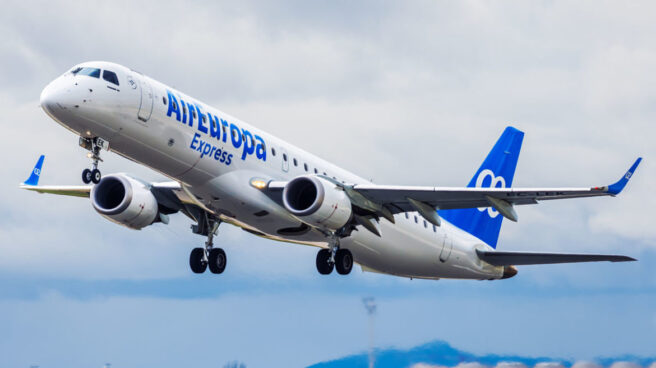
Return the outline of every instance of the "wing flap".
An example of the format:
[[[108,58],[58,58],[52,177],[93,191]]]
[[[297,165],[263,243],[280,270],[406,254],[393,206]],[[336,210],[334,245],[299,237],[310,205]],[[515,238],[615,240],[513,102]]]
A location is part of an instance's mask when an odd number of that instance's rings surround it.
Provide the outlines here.
[[[636,261],[636,259],[627,256],[619,255],[583,254],[542,253],[530,252],[508,252],[486,251],[477,250],[478,257],[482,260],[492,265],[497,266],[526,265],[551,264],[607,261],[612,262],[619,262]]]

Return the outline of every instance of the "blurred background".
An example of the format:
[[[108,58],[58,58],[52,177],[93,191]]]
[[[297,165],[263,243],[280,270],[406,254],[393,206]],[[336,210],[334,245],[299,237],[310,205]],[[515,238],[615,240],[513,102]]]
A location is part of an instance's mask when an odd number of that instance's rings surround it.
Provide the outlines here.
[[[4,1],[0,15],[0,89],[2,180],[0,188],[0,366],[89,367],[197,366],[300,367],[321,363],[367,365],[371,345],[381,367],[386,351],[411,354],[401,365],[416,367],[455,366],[471,360],[495,367],[485,356],[528,357],[527,366],[552,360],[568,366],[583,360],[607,366],[619,361],[646,367],[656,355],[656,198],[653,194],[656,127],[656,30],[654,2],[554,1],[456,2],[414,1],[140,2]],[[159,224],[135,232],[103,220],[84,199],[40,195],[18,189],[40,154],[46,154],[42,184],[80,184],[79,172],[90,163],[74,135],[47,117],[37,104],[42,87],[75,64],[92,60],[112,61],[129,66],[375,182],[384,184],[464,186],[506,125],[513,125],[527,133],[514,181],[515,186],[593,186],[615,182],[638,155],[646,158],[621,197],[563,201],[519,208],[520,222],[503,224],[498,249],[627,254],[640,262],[520,267],[516,278],[500,281],[421,281],[354,271],[349,277],[319,276],[314,266],[316,249],[264,240],[225,224],[216,241],[229,255],[224,275],[193,275],[188,268],[188,252],[205,240],[189,232],[190,221],[180,214],[172,217],[170,226]],[[162,180],[160,175],[114,154],[104,154],[103,173],[128,172],[147,180]],[[373,297],[377,306],[373,334],[362,297]],[[456,360],[438,360],[455,350]],[[413,354],[424,349],[436,359]]]

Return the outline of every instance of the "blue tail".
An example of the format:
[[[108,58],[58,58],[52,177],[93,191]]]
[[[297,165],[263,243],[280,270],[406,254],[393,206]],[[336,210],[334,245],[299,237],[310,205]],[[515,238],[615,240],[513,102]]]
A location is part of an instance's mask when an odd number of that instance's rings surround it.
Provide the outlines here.
[[[27,185],[34,186],[38,185],[38,183],[40,176],[42,167],[44,160],[45,155],[41,155],[32,171],[30,177],[22,184]]]
[[[507,127],[469,183],[467,187],[511,187],[523,139],[524,133],[512,127]],[[496,248],[503,217],[491,207],[486,208],[478,208],[443,210],[438,211],[439,215],[445,220],[480,239],[492,247]]]

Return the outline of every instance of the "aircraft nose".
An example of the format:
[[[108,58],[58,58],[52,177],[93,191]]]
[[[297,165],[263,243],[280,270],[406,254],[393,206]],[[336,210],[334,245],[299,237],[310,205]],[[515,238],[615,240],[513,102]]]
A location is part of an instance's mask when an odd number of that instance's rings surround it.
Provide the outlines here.
[[[42,91],[40,97],[40,105],[43,110],[50,114],[52,114],[57,102],[57,95],[56,86],[54,85],[56,81],[53,81],[46,86]]]
[[[48,84],[42,91],[40,97],[40,106],[48,115],[55,117],[60,113],[64,113],[64,111],[70,109],[75,104],[73,95],[71,90],[70,81],[68,81],[63,77],[59,77]]]

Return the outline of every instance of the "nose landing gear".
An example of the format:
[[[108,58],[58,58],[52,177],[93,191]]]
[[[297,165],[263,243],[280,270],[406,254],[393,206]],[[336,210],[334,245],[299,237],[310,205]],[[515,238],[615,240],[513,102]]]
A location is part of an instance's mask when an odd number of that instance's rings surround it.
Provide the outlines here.
[[[98,168],[98,163],[103,161],[100,157],[100,152],[106,142],[99,137],[89,138],[80,137],[79,145],[89,151],[87,155],[92,161],[92,169],[84,169],[82,173],[82,180],[85,184],[89,184],[91,181],[95,184],[99,183],[102,177],[101,173]]]

